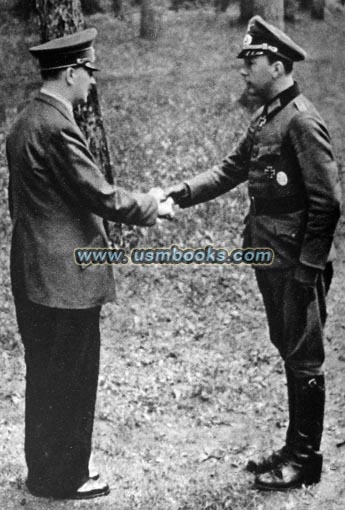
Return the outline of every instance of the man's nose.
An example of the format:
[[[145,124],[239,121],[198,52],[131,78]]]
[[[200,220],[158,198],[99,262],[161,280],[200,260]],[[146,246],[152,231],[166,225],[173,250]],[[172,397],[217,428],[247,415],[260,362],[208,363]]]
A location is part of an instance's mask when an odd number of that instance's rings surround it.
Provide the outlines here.
[[[90,80],[90,84],[95,85],[96,84],[96,80],[94,76],[91,76]]]
[[[248,76],[248,70],[244,67],[243,66],[240,70],[240,73],[242,77],[244,77]]]

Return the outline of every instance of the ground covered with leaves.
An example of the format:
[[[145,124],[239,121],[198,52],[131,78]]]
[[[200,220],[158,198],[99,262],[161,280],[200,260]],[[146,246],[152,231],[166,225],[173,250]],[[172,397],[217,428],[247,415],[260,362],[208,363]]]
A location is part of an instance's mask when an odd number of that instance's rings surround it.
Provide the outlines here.
[[[0,169],[1,235],[0,356],[0,445],[1,453],[0,508],[10,510],[23,507],[31,510],[80,508],[122,510],[342,510],[345,504],[344,321],[345,306],[344,283],[345,270],[344,223],[340,224],[337,236],[338,255],[334,283],[329,296],[329,318],[326,330],[327,407],[323,448],[325,457],[323,478],[319,485],[282,494],[262,494],[252,489],[252,477],[243,470],[248,458],[281,445],[287,422],[283,367],[273,347],[269,343],[264,310],[251,268],[217,266],[116,266],[117,303],[105,306],[102,313],[102,359],[94,438],[95,460],[112,489],[110,496],[89,502],[56,502],[32,497],[26,490],[23,448],[25,374],[22,348],[16,327],[8,273],[10,223],[6,208],[7,173],[3,142],[18,106],[38,85],[33,63],[25,58],[25,48],[38,39],[34,28],[7,18],[1,24],[0,41],[10,47],[13,57],[1,65],[5,118],[0,131]],[[236,103],[243,87],[239,74],[240,63],[234,59],[245,29],[235,24],[235,7],[218,17],[210,10],[164,12],[162,37],[155,43],[139,41],[137,13],[121,22],[103,13],[87,20],[99,29],[98,51],[101,69],[98,81],[118,182],[130,189],[148,189],[153,185],[165,186],[217,164],[244,131],[249,114]],[[310,98],[317,103],[329,126],[343,179],[344,158],[343,137],[345,110],[343,55],[345,29],[343,11],[327,11],[326,22],[316,23],[304,17],[286,30],[310,53],[306,63],[297,67],[297,79]],[[229,249],[239,247],[246,205],[245,188],[240,188],[212,202],[178,213],[177,220],[148,229],[123,230],[126,245],[200,247],[211,244]]]

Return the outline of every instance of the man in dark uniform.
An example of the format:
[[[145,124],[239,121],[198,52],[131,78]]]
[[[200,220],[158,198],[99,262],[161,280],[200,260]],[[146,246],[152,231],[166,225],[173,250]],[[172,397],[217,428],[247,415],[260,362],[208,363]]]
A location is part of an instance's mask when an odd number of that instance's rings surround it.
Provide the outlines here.
[[[89,89],[94,80],[94,53],[93,44],[97,31],[89,29],[30,49],[31,53],[38,58],[44,83],[40,93],[19,116],[9,134],[6,147],[10,174],[9,199],[13,230],[11,253],[11,277],[19,329],[25,347],[26,377],[25,452],[28,469],[27,486],[32,494],[46,497],[84,499],[108,494],[109,486],[98,479],[98,474],[88,473],[99,364],[100,337],[99,322],[101,305],[114,299],[114,284],[111,266],[107,264],[79,266],[74,262],[74,249],[108,247],[108,242],[102,219],[146,226],[155,224],[157,218],[171,215],[168,202],[159,202],[164,192],[155,190],[147,194],[128,192],[107,182],[97,166],[85,140],[74,119],[73,107],[87,99]]]
[[[271,340],[284,360],[288,387],[289,423],[285,446],[259,462],[250,461],[246,467],[256,474],[256,487],[265,490],[282,490],[318,482],[321,476],[322,456],[319,450],[322,435],[325,393],[323,369],[324,356],[323,329],[326,317],[325,299],[332,277],[331,257],[333,236],[340,212],[340,191],[337,168],[333,155],[328,131],[318,111],[300,92],[292,74],[293,62],[305,60],[305,52],[284,33],[266,22],[257,15],[249,23],[242,50],[237,57],[245,59],[241,73],[246,83],[248,93],[259,97],[264,104],[254,116],[245,135],[233,152],[225,159],[221,167],[201,174],[187,182],[173,187],[167,192],[182,208],[210,200],[248,180],[250,204],[244,235],[244,247],[266,247],[274,250],[275,258],[272,265],[255,267],[257,283],[262,294],[267,316]]]

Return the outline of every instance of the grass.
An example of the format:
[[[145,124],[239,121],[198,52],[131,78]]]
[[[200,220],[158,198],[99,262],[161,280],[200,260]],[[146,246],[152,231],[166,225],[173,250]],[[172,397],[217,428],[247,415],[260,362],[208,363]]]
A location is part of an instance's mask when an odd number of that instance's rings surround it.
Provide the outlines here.
[[[104,306],[102,317],[103,349],[94,439],[95,458],[113,489],[109,497],[89,502],[54,502],[32,498],[25,489],[25,465],[23,455],[23,412],[24,376],[23,351],[16,328],[9,284],[8,263],[10,224],[6,209],[7,172],[3,142],[19,103],[38,86],[34,65],[26,56],[26,47],[38,40],[34,27],[24,26],[7,17],[1,25],[0,40],[10,51],[2,54],[1,79],[6,117],[0,132],[1,274],[2,291],[0,300],[2,397],[0,426],[2,469],[0,507],[9,510],[25,507],[31,510],[80,508],[122,510],[305,510],[341,510],[344,506],[343,484],[345,469],[341,444],[345,435],[343,411],[343,317],[344,303],[342,280],[344,276],[343,221],[338,230],[338,271],[330,297],[330,318],[327,330],[328,406],[324,440],[325,468],[321,485],[285,494],[260,494],[251,489],[252,477],[242,470],[248,456],[279,445],[285,435],[286,405],[281,362],[268,341],[263,305],[250,268],[201,267],[116,267],[118,303]],[[139,40],[137,13],[124,23],[103,14],[87,19],[100,30],[97,46],[100,64],[99,90],[118,183],[133,190],[147,190],[154,185],[169,185],[219,163],[243,133],[249,116],[236,102],[242,87],[236,55],[245,30],[234,23],[235,6],[225,14],[216,16],[212,10],[204,9],[164,13],[162,36],[154,43]],[[325,23],[312,22],[306,17],[286,30],[309,52],[309,61],[296,67],[297,78],[310,99],[316,102],[329,126],[343,177],[344,154],[342,129],[345,116],[343,81],[344,16],[328,12]],[[127,246],[137,243],[142,246],[204,246],[209,243],[230,248],[240,246],[242,223],[246,206],[245,186],[213,201],[179,213],[176,221],[147,229],[124,230]]]

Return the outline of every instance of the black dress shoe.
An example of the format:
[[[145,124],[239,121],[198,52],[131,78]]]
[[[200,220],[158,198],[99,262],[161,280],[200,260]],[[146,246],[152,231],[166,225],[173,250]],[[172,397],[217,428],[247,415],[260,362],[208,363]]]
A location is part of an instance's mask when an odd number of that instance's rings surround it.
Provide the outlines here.
[[[34,485],[27,481],[27,486],[31,494],[38,497],[42,497],[56,499],[71,499],[75,500],[88,499],[96,498],[96,497],[108,495],[110,491],[108,484],[100,481],[89,478],[84,484],[75,491],[66,493],[66,492],[57,491],[55,487],[46,488],[38,487]]]
[[[107,483],[102,482],[98,480],[95,480],[91,478],[85,482],[79,489],[70,495],[67,499],[74,499],[78,500],[85,499],[90,499],[102,496],[106,496],[110,493],[110,489]]]
[[[267,491],[282,491],[295,488],[299,488],[303,485],[311,485],[320,481],[322,468],[322,454],[314,452],[313,454],[306,459],[294,459],[292,458],[288,461],[284,462],[270,471],[257,475],[255,479],[255,488]]]
[[[261,474],[270,471],[279,465],[287,459],[290,455],[290,451],[289,447],[285,445],[280,449],[271,453],[269,456],[261,458],[260,460],[249,460],[247,464],[245,469],[249,472],[256,474]]]

